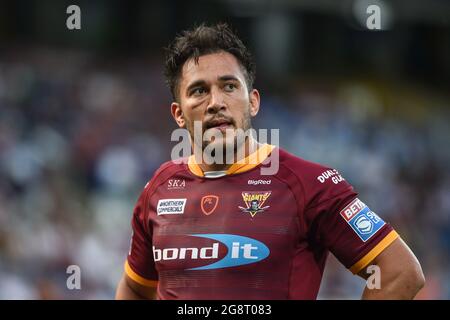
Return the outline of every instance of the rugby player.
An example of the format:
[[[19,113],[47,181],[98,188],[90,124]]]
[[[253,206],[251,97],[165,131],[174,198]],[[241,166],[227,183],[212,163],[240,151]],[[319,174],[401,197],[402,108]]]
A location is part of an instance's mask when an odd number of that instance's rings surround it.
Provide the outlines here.
[[[316,299],[329,251],[354,274],[365,278],[369,277],[368,266],[375,265],[379,267],[382,285],[376,289],[362,288],[362,299],[412,299],[424,284],[424,277],[418,260],[396,231],[365,204],[354,189],[335,169],[304,160],[268,143],[260,143],[251,136],[238,140],[236,132],[251,129],[251,118],[256,116],[260,107],[260,94],[253,86],[255,75],[255,66],[249,52],[240,39],[224,23],[213,26],[202,25],[179,35],[169,47],[166,63],[166,75],[174,100],[171,106],[171,113],[178,126],[190,131],[192,148],[206,149],[214,146],[233,153],[232,164],[221,161],[209,162],[193,154],[186,162],[171,161],[163,164],[144,188],[135,206],[132,218],[132,240],[123,275],[116,292],[116,299]],[[197,142],[194,138],[195,122],[201,124],[202,133],[223,133],[213,139]],[[277,162],[277,170],[270,175],[264,174],[263,169],[270,166],[272,162]]]

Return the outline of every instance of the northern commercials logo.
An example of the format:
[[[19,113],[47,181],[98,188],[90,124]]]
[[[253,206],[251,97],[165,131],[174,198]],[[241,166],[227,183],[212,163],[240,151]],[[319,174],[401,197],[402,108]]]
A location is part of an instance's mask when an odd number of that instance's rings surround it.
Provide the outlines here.
[[[352,228],[359,237],[365,242],[369,239],[379,230],[386,224],[377,214],[373,212],[360,200],[357,197],[340,212],[341,215]]]
[[[186,236],[193,237],[210,239],[214,241],[211,245],[199,247],[194,246],[188,247],[160,248],[152,247],[153,251],[154,261],[187,260],[193,261],[204,260],[220,260],[204,265],[186,269],[189,270],[206,270],[233,267],[255,263],[263,260],[269,256],[270,252],[269,248],[263,243],[257,240],[248,237],[230,234],[192,234]],[[220,258],[219,252],[219,245],[226,246],[226,255]]]
[[[257,213],[262,212],[269,208],[271,206],[263,206],[264,204],[271,194],[271,191],[266,191],[264,192],[242,192],[242,197],[246,207],[238,206],[243,212],[250,213],[251,217],[254,217]]]
[[[180,199],[161,199],[158,201],[157,208],[157,215],[176,214],[183,214],[184,212],[186,202],[187,198],[184,198]]]

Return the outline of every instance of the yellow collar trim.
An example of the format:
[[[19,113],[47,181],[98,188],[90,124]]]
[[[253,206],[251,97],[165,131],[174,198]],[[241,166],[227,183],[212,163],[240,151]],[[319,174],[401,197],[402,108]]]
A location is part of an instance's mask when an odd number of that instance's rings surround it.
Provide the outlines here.
[[[262,163],[270,154],[275,147],[274,145],[264,144],[262,146],[242,160],[235,163],[226,171],[226,175],[238,174],[252,169]],[[191,155],[188,160],[188,167],[191,172],[195,175],[200,177],[204,177],[204,173],[200,167],[195,161],[195,156]]]

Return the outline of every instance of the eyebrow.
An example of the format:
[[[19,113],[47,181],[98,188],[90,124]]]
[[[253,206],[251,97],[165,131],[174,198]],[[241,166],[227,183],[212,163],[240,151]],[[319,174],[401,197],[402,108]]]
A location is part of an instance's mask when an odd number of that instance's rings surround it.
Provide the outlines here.
[[[205,85],[206,83],[206,81],[202,80],[197,80],[195,81],[186,88],[186,92],[189,93],[191,89],[198,86]]]
[[[202,86],[206,85],[206,81],[204,80],[197,80],[192,83],[186,88],[186,92],[188,92],[189,93],[191,89],[196,87],[198,86]],[[232,75],[226,75],[218,77],[218,80],[223,82],[225,81],[229,81],[231,80],[240,82],[238,81],[240,80],[236,77]]]
[[[231,80],[238,81],[240,80],[236,77],[232,75],[225,75],[218,78],[219,81],[227,81]]]

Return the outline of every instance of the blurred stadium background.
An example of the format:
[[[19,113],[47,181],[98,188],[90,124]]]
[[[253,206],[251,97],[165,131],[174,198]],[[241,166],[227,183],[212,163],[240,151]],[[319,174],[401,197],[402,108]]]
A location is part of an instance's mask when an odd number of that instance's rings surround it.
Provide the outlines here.
[[[426,287],[419,294],[419,299],[450,299],[450,293],[450,51],[450,2],[443,0],[377,1],[291,0],[269,1],[244,0],[202,1],[12,1],[0,1],[0,299],[112,299],[128,248],[132,209],[139,193],[156,168],[170,157],[170,133],[176,127],[169,114],[170,96],[162,75],[163,47],[180,31],[202,22],[228,21],[251,48],[257,60],[257,86],[262,94],[262,109],[254,124],[256,128],[280,128],[281,146],[302,157],[336,167],[356,188],[366,203],[394,226],[419,257],[427,279]],[[364,283],[330,257],[319,299],[358,299]],[[380,5],[383,31],[368,31],[361,24],[368,3]],[[82,30],[70,32],[66,27],[66,8],[71,4],[80,5]],[[67,290],[65,269],[72,263],[81,267],[82,290]]]

